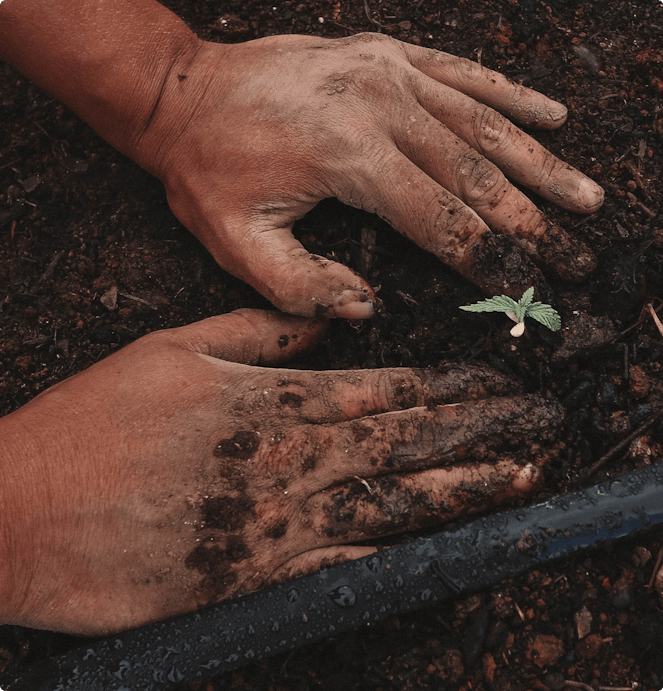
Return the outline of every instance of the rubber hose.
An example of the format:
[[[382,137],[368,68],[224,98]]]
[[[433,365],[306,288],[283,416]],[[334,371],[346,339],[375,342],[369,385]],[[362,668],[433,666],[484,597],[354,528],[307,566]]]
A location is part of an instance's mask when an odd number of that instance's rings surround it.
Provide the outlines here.
[[[9,691],[160,691],[173,688],[181,682],[203,679],[273,655],[399,614],[433,606],[458,593],[480,589],[528,570],[538,564],[588,548],[600,546],[663,523],[663,463],[527,508],[513,510],[474,520],[455,530],[448,530],[361,558],[194,613],[101,639],[94,644],[39,663],[9,685]]]

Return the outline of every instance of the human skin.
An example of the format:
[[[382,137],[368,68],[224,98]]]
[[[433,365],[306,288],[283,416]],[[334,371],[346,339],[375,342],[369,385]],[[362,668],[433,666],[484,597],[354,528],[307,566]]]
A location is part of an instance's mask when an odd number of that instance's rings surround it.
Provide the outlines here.
[[[0,422],[0,622],[85,634],[117,631],[183,612],[374,549],[347,543],[420,526],[517,498],[537,483],[546,455],[532,442],[549,438],[562,417],[556,404],[533,397],[508,398],[513,389],[497,375],[471,369],[448,376],[404,370],[328,373],[269,370],[250,366],[277,364],[315,340],[323,325],[283,315],[244,311],[149,336],[48,391]],[[103,137],[163,181],[172,209],[224,268],[252,284],[282,310],[304,316],[366,318],[373,314],[373,294],[366,282],[341,265],[310,256],[291,234],[292,223],[323,198],[332,196],[383,216],[396,228],[488,291],[518,294],[531,284],[542,290],[543,276],[523,257],[519,279],[501,274],[493,258],[520,254],[511,243],[568,278],[581,278],[593,267],[592,255],[550,224],[498,170],[570,210],[590,213],[602,203],[601,188],[551,155],[491,107],[530,127],[555,128],[566,120],[565,107],[467,61],[370,34],[337,41],[282,35],[231,47],[199,41],[174,14],[151,0],[4,0],[0,5],[0,54],[74,110]],[[514,450],[519,441],[531,454]]]
[[[182,613],[347,559],[361,557],[376,550],[360,543],[368,539],[430,525],[520,499],[536,486],[548,456],[540,444],[551,440],[563,417],[560,404],[534,396],[519,396],[515,385],[489,368],[453,366],[439,371],[396,369],[319,372],[272,368],[318,340],[325,324],[274,312],[242,310],[179,328],[150,334],[77,375],[47,390],[18,411],[0,420],[0,504],[3,508],[0,539],[0,622],[88,635],[107,634]]]
[[[222,267],[251,284],[281,310],[303,316],[365,318],[374,314],[372,287],[346,267],[309,254],[291,233],[293,223],[325,197],[336,197],[346,203],[379,214],[402,233],[490,293],[507,293],[517,297],[532,284],[540,297],[549,298],[543,276],[527,257],[569,279],[583,279],[595,266],[592,254],[559,228],[549,224],[535,205],[502,174],[565,208],[584,214],[598,209],[604,192],[592,181],[555,157],[496,111],[527,127],[553,129],[566,122],[566,107],[467,60],[367,33],[336,41],[297,35],[275,36],[232,46],[201,41],[173,14],[154,0],[4,0],[0,6],[0,55],[77,112],[103,137],[163,181],[173,213],[201,240]]]

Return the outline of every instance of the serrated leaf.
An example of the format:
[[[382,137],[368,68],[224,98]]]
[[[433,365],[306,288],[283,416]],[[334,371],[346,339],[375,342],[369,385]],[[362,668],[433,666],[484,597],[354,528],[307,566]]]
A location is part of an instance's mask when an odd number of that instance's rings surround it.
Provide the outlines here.
[[[517,304],[517,308],[515,312],[517,317],[519,321],[523,321],[525,316],[527,312],[528,307],[532,304],[532,300],[534,295],[534,289],[535,288],[531,287],[525,291],[520,299]]]
[[[517,312],[517,303],[510,297],[504,295],[493,297],[468,306],[461,306],[459,309],[470,312],[509,312],[507,311]]]
[[[538,302],[534,302],[527,308],[526,315],[536,320],[551,330],[556,331],[560,329],[561,325],[561,319],[557,311],[549,305]]]

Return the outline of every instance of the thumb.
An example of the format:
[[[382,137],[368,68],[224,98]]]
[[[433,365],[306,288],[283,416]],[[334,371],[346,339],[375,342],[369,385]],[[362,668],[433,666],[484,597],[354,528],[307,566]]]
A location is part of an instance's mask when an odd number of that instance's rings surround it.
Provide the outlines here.
[[[282,364],[301,352],[315,345],[325,333],[327,325],[325,320],[307,319],[272,311],[249,309],[240,309],[227,314],[209,318],[189,325],[164,332],[178,346],[222,360],[252,365],[275,365]]]
[[[282,227],[266,227],[262,224],[252,224],[244,225],[235,224],[226,231],[222,244],[213,243],[208,247],[219,264],[226,270],[250,284],[282,311],[306,317],[364,319],[373,316],[375,299],[371,287],[360,277],[347,267],[317,255],[310,254],[292,234],[292,224]]]

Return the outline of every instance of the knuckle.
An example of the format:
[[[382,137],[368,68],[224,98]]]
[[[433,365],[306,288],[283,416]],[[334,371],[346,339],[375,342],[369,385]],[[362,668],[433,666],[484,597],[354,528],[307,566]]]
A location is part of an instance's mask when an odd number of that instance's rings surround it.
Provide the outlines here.
[[[481,152],[485,155],[494,155],[502,152],[508,148],[512,148],[512,140],[514,133],[514,128],[510,121],[503,117],[493,109],[478,103],[474,107],[471,117],[474,137]]]
[[[448,66],[459,84],[475,84],[482,81],[485,76],[485,71],[483,67],[477,63],[466,58],[455,56],[451,56],[449,60]]]
[[[384,402],[387,410],[402,410],[424,405],[424,395],[422,382],[411,371],[384,371],[379,373],[376,390],[377,398],[376,403]]]
[[[480,207],[488,207],[492,209],[498,206],[508,192],[509,184],[504,176],[496,166],[481,156],[474,154],[468,154],[457,168],[460,185],[460,197],[473,208]]]
[[[456,264],[459,257],[465,250],[484,230],[484,225],[477,215],[458,200],[442,200],[438,199],[429,204],[427,210],[427,230],[430,249],[443,261],[452,265]]]

